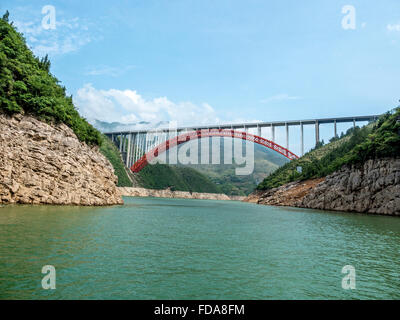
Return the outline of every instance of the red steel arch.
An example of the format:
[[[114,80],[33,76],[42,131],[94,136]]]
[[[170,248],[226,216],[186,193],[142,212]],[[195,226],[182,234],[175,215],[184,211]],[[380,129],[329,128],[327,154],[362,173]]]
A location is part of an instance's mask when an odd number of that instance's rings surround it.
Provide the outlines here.
[[[298,159],[299,157],[287,149],[267,139],[245,132],[237,131],[229,129],[212,129],[208,130],[197,130],[188,132],[167,140],[145,154],[131,167],[131,170],[136,173],[141,171],[153,158],[157,157],[160,153],[164,152],[173,147],[192,140],[197,139],[211,137],[230,137],[250,141],[261,145],[271,149],[281,154],[290,160]]]

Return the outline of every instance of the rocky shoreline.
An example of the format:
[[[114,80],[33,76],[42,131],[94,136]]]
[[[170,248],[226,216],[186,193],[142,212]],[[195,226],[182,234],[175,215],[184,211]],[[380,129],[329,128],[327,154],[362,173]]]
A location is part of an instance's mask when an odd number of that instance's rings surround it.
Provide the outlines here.
[[[96,206],[122,204],[123,202],[116,186],[117,178],[109,161],[99,152],[98,147],[91,147],[79,140],[71,129],[64,124],[50,125],[40,121],[33,117],[20,114],[10,117],[0,113],[0,204],[39,204]]]
[[[152,189],[148,189],[136,187],[118,187],[119,191],[122,196],[143,197],[171,198],[190,199],[216,200],[232,200],[241,201],[246,197],[240,197],[234,196],[230,197],[224,194],[208,193],[203,193],[180,191],[173,191],[170,189],[158,190]]]
[[[387,159],[369,160],[362,165],[345,166],[336,172],[324,178],[290,183],[274,189],[262,191],[256,191],[247,197],[244,201],[267,205],[288,206],[326,210],[400,216],[400,159],[385,158]]]

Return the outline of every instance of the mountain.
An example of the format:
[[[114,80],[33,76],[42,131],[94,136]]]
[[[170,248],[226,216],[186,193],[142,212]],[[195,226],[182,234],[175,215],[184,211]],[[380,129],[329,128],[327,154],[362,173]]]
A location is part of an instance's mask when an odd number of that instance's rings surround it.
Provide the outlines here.
[[[100,150],[103,155],[110,161],[118,178],[117,186],[122,187],[131,187],[133,186],[151,189],[163,189],[170,188],[171,190],[195,192],[214,193],[222,193],[221,189],[212,181],[203,174],[192,168],[173,166],[163,164],[149,165],[137,174],[133,175],[128,174],[128,170],[123,163],[119,151],[109,138],[103,135],[103,141]]]
[[[73,130],[79,140],[91,145],[99,145],[101,141],[100,133],[96,130],[84,119],[79,114],[72,101],[72,97],[66,95],[66,88],[60,85],[60,81],[56,77],[51,74],[50,69],[51,64],[47,56],[40,59],[34,56],[32,52],[27,46],[23,35],[17,32],[13,25],[8,20],[8,11],[0,21],[0,112],[11,115],[20,113],[33,116],[41,121],[49,123],[64,123]]]
[[[283,156],[272,150],[254,143],[254,169],[252,173],[248,175],[237,175],[235,169],[239,167],[244,167],[236,164],[223,164],[223,160],[220,164],[191,164],[187,166],[195,169],[207,176],[212,181],[218,185],[225,194],[230,195],[237,195],[242,196],[250,194],[262,180],[280,167],[290,161]],[[221,149],[220,154],[223,154],[223,139],[221,139]],[[243,144],[248,143],[252,142],[243,142]],[[231,163],[235,163],[234,159]]]
[[[96,205],[110,205],[124,203],[115,185],[117,179],[108,161],[98,150],[101,140],[100,132],[95,129],[84,119],[79,114],[72,102],[72,98],[66,95],[66,89],[60,85],[60,81],[50,72],[50,62],[47,56],[40,59],[34,55],[27,46],[23,37],[8,20],[8,11],[0,20],[0,204]]]
[[[95,128],[104,133],[108,132],[123,131],[144,130],[162,128],[168,128],[169,122],[167,121],[162,121],[151,123],[153,122],[142,121],[135,123],[108,122],[102,121],[95,119],[90,119],[88,120]]]
[[[233,157],[228,161],[224,161],[224,138],[210,138],[207,140],[205,139],[197,140],[198,146],[198,152],[197,163],[201,163],[201,152],[206,152],[204,148],[208,140],[209,146],[209,159],[212,159],[213,155],[211,145],[212,139],[220,139],[220,145],[219,151],[220,157],[220,164],[185,164],[177,163],[178,167],[190,167],[205,175],[221,189],[226,195],[235,195],[244,196],[250,194],[262,180],[283,165],[290,161],[287,158],[272,150],[257,144],[253,144],[249,142],[242,141],[242,150],[246,149],[245,144],[249,144],[250,147],[254,147],[254,169],[250,175],[237,175],[235,169],[245,165],[237,165]],[[186,143],[178,147],[178,154],[182,147],[191,143],[196,143],[196,139],[195,141]],[[169,153],[177,149],[172,149],[167,151],[166,159],[168,164]],[[233,164],[224,164],[224,162],[230,162]],[[229,138],[227,141],[232,142]]]
[[[327,145],[320,145],[302,157],[287,164],[276,171],[262,182],[258,187],[245,201],[266,205],[300,207],[323,210],[400,216],[400,107],[381,116],[376,122],[361,128],[350,129],[344,137],[332,139]]]
[[[262,180],[280,167],[290,161],[276,152],[254,143],[254,170],[250,175],[242,176],[236,175],[235,170],[238,166],[234,164],[223,164],[224,144],[224,139],[220,139],[220,144],[221,164],[189,164],[187,165],[177,164],[177,168],[190,168],[194,169],[205,176],[218,187],[218,189],[228,195],[238,195],[242,196],[247,195],[253,191]],[[96,120],[90,122],[99,130],[103,132],[136,130],[153,128],[168,127],[169,121],[164,121],[153,123],[141,121],[143,122],[126,124],[118,122],[112,122],[112,123]],[[151,175],[161,168],[159,168],[156,170],[149,170],[146,174],[146,179],[152,180]],[[204,146],[205,139],[200,139],[199,148]],[[170,171],[171,169],[166,166],[164,170]],[[145,182],[144,185],[148,186],[153,184]],[[245,143],[251,142],[243,142],[243,149],[245,149]],[[209,157],[212,158],[211,147]],[[167,151],[167,160],[169,157],[169,151]],[[211,146],[211,137],[208,142]],[[183,146],[178,146],[178,150]],[[164,183],[160,185],[168,185]],[[199,157],[198,162],[201,162]],[[174,170],[180,170],[175,168]]]
[[[345,165],[360,165],[371,159],[374,160],[384,158],[395,158],[400,156],[400,107],[381,116],[377,122],[368,125],[361,128],[358,127],[349,129],[344,137],[331,139],[330,143],[318,146],[299,159],[290,162],[279,169],[265,179],[257,188],[260,190],[265,190],[275,188],[294,181],[300,181],[317,178],[325,177],[338,170]],[[301,166],[301,171],[296,169]]]

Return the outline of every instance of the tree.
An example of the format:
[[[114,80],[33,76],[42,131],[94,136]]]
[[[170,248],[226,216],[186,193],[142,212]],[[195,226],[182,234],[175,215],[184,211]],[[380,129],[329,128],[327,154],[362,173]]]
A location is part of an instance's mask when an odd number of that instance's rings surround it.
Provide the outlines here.
[[[5,22],[9,22],[9,11],[7,10],[5,14],[4,14],[2,18]]]
[[[50,70],[51,63],[48,57],[48,54],[46,54],[46,56],[40,59],[39,64],[40,68],[41,68],[45,71],[49,72]]]

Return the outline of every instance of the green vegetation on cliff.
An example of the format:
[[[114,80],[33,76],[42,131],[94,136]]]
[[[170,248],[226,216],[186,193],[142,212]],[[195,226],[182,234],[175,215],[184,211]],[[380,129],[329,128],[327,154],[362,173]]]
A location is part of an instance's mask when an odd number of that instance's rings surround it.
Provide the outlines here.
[[[92,145],[101,145],[101,140],[100,133],[95,129],[84,119],[79,114],[73,104],[71,96],[67,96],[65,87],[61,86],[59,80],[50,73],[50,62],[47,56],[41,59],[35,57],[31,50],[27,47],[24,37],[20,34],[8,20],[8,11],[0,21],[0,112],[11,115],[17,113],[25,113],[34,116],[40,120],[48,122],[63,123],[70,127],[75,133],[80,140]]]
[[[349,129],[345,136],[339,139],[337,138],[332,139],[330,143],[326,145],[319,146],[299,159],[290,162],[283,166],[266,178],[258,185],[257,189],[262,190],[275,188],[293,181],[300,181],[315,178],[324,177],[341,168],[343,165],[363,163],[369,159],[377,159],[387,157],[400,157],[400,107],[393,111],[385,114],[380,117],[376,123],[360,128]],[[301,173],[297,171],[297,167],[302,167]]]
[[[204,175],[194,169],[187,167],[180,167],[173,165],[156,164],[152,165],[148,165],[138,173],[139,181],[142,187],[152,189],[163,189],[170,188],[173,190],[209,193],[222,193],[218,186],[216,185]]]
[[[104,135],[102,135],[102,141],[100,151],[110,162],[113,166],[115,175],[118,177],[118,181],[117,186],[120,187],[132,187],[132,183],[128,176],[123,162],[119,151],[116,147],[111,141],[111,140]]]

